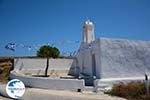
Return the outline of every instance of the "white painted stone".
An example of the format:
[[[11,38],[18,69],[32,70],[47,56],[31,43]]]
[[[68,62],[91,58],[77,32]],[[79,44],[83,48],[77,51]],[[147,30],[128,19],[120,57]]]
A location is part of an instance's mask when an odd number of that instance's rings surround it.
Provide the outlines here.
[[[55,79],[47,77],[37,77],[27,76],[21,73],[15,72],[17,71],[12,71],[10,74],[10,78],[13,79],[18,79],[22,81],[25,85],[25,86],[29,87],[38,88],[48,89],[55,90],[65,90],[74,91],[78,91],[78,89],[82,89],[80,90],[82,91],[84,87],[84,80],[72,79]]]
[[[14,70],[16,70],[26,74],[34,74],[43,75],[45,71],[46,65],[47,60],[45,59],[39,58],[41,59],[37,58],[35,59],[25,58],[17,58],[19,59],[14,59]],[[56,73],[63,76],[65,75],[66,76],[70,67],[72,64],[73,59],[50,59],[49,62],[49,66],[48,71],[49,75],[51,73]]]
[[[74,60],[69,72],[69,75],[78,76],[82,73],[89,75],[91,77],[96,76],[97,79],[114,78],[120,78],[139,77],[143,77],[145,73],[146,74],[149,76],[150,76],[150,41],[131,40],[121,39],[120,39],[100,38],[96,40],[92,39],[91,33],[90,32],[88,33],[87,31],[88,36],[86,36],[84,33],[85,30],[83,28],[83,41],[80,47],[76,56],[75,60]],[[87,42],[85,41],[87,37],[90,41]],[[87,22],[82,26],[84,27],[89,22]],[[94,28],[92,33],[94,34]],[[90,25],[91,25],[95,26],[91,23]],[[80,70],[78,71],[78,73],[76,69]]]
[[[88,19],[84,24],[83,27],[83,43],[90,43],[95,40],[94,31],[94,26],[92,22]]]
[[[92,65],[92,54],[95,54],[96,66],[96,76],[98,79],[105,78],[114,78],[133,77],[140,77],[144,76],[145,73],[149,75],[150,77],[150,41],[129,40],[121,39],[117,39],[101,38],[91,43],[91,48],[87,48],[89,44],[88,43],[85,47],[85,44],[82,44],[78,52],[77,56],[76,56],[79,64],[78,65],[80,69],[80,73],[85,73],[91,76],[93,76],[92,67],[95,67],[93,66]],[[73,67],[76,67],[75,61],[74,61],[72,66],[71,69],[76,69]],[[73,70],[70,70],[70,74],[72,74]]]

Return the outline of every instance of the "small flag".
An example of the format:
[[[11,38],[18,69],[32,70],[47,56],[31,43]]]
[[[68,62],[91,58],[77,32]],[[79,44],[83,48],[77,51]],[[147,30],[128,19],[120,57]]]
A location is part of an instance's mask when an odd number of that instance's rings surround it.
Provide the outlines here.
[[[73,54],[73,56],[76,55],[77,51],[74,51]]]
[[[31,46],[30,47],[29,45],[28,50],[31,51]]]
[[[91,49],[91,44],[88,44],[87,49]]]
[[[13,51],[15,51],[16,44],[14,43],[8,43],[5,47],[5,49]]]

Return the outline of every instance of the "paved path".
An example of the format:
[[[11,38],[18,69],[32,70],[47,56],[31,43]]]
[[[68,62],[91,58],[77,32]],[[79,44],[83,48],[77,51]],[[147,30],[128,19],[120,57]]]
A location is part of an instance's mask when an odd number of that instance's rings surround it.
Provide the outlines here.
[[[62,91],[54,90],[39,89],[35,88],[26,88],[26,92],[25,93],[21,99],[22,100],[125,100],[125,99],[117,97],[112,97],[102,93],[82,92],[78,92],[64,91],[60,90]],[[0,88],[0,93],[3,95],[7,96],[5,90],[5,85],[1,85]],[[1,97],[0,95],[0,100],[10,100],[9,98]]]

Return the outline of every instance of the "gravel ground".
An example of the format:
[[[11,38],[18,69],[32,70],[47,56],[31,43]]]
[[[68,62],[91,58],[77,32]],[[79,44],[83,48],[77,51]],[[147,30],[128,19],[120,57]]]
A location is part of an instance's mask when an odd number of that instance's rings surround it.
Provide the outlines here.
[[[35,88],[26,88],[26,91],[22,98],[19,99],[24,100],[127,100],[122,98],[116,97],[112,97],[102,93],[98,93],[86,92],[78,92],[64,91],[60,90],[62,91],[54,90],[39,89]],[[11,99],[0,96],[0,100],[11,100]],[[4,87],[3,88],[4,90]]]

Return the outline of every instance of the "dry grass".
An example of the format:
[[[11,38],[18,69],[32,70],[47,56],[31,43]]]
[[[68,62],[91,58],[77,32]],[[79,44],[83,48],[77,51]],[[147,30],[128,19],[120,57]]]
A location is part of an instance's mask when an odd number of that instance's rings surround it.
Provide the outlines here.
[[[128,83],[124,84],[126,83],[113,84],[115,85],[113,86],[112,90],[105,92],[108,94],[121,97],[127,98],[129,100],[150,100],[150,95],[146,96],[145,93],[146,95],[146,89],[144,83],[140,82],[132,82]],[[150,89],[150,86],[149,87]]]
[[[13,59],[5,58],[0,58],[0,81],[3,83],[7,83],[8,81],[10,71],[14,68],[11,66],[13,66],[12,62],[13,64]]]

